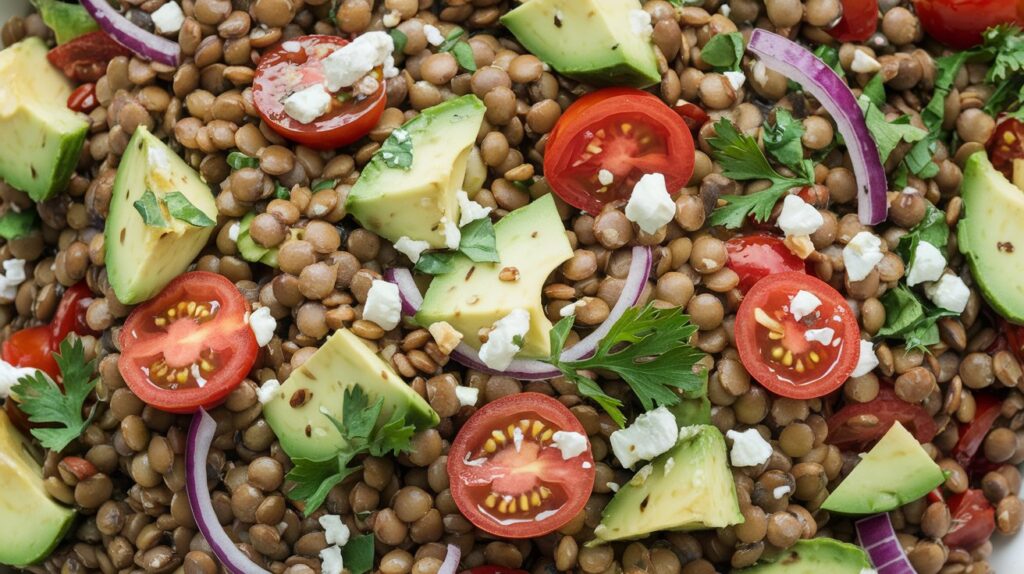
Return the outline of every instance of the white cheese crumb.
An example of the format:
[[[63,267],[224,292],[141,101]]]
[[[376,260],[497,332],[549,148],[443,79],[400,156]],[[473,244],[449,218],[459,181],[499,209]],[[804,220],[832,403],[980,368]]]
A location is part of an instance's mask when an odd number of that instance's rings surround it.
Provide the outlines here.
[[[12,300],[16,297],[18,288],[27,278],[25,270],[25,260],[15,258],[3,261],[2,265],[4,270],[3,275],[0,275],[0,297],[5,299]]]
[[[456,192],[456,196],[460,209],[460,216],[459,227],[463,227],[472,222],[488,216],[492,209],[489,207],[485,207],[469,198],[467,192],[461,190]]]
[[[340,516],[336,515],[325,514],[318,519],[319,523],[324,530],[326,540],[327,544],[342,547],[346,545],[350,537],[350,529],[345,525]]]
[[[439,350],[446,354],[450,354],[462,341],[463,335],[448,323],[444,321],[440,321],[431,324],[428,329],[438,346]]]
[[[810,329],[805,332],[805,338],[807,341],[818,342],[823,345],[830,345],[835,335],[835,331],[832,328],[826,327],[819,329]]]
[[[248,320],[250,326],[260,347],[264,347],[270,342],[273,337],[277,327],[277,321],[271,314],[269,307],[260,307],[250,314]]]
[[[674,457],[670,457],[665,461],[664,468],[664,474],[667,475],[674,469],[675,463]]]
[[[653,464],[648,464],[640,469],[628,483],[638,486],[642,486],[653,472]]]
[[[184,13],[178,3],[171,0],[150,14],[150,16],[156,32],[162,35],[166,34],[177,33],[181,28],[185,19]]]
[[[723,74],[729,82],[734,91],[738,91],[744,84],[746,80],[746,77],[744,73],[740,71],[725,71]]]
[[[448,219],[446,215],[440,219],[443,226],[443,233],[445,237],[446,247],[452,250],[457,250],[461,242],[461,231],[454,221]]]
[[[938,307],[958,313],[962,313],[966,307],[971,292],[962,279],[956,275],[944,274],[939,280],[925,286],[925,291],[928,296]]]
[[[629,21],[631,30],[634,34],[644,38],[650,38],[653,34],[652,16],[649,13],[641,9],[635,9],[630,11],[629,16]]]
[[[438,46],[444,43],[445,39],[443,35],[438,28],[430,24],[423,25],[423,31],[427,40],[431,45]]]
[[[380,82],[373,76],[368,74],[363,77],[353,86],[353,90],[356,95],[363,96],[369,96],[377,92],[380,87]]]
[[[787,485],[776,487],[773,491],[773,497],[776,499],[780,499],[787,494],[791,493],[791,487]]]
[[[868,231],[861,231],[850,240],[843,250],[843,259],[849,281],[860,281],[867,277],[870,273],[883,258],[881,250],[881,239]]]
[[[575,314],[577,309],[587,303],[582,299],[566,305],[562,307],[559,311],[559,315],[564,318]]]
[[[588,441],[586,436],[578,432],[564,431],[556,431],[552,437],[552,445],[560,451],[564,461],[577,457],[587,451],[588,447]]]
[[[523,309],[515,309],[501,319],[495,322],[486,342],[480,347],[479,352],[480,359],[490,368],[500,371],[506,369],[511,363],[515,355],[521,350],[521,346],[516,344],[516,340],[525,336],[529,330],[531,318],[529,312]]]
[[[344,568],[341,548],[337,546],[331,546],[321,550],[319,554],[322,563],[321,568],[321,574],[342,574]]]
[[[754,65],[752,71],[754,80],[763,87],[768,83],[768,73],[767,66],[759,60]]]
[[[298,53],[302,48],[301,42],[296,41],[287,41],[282,43],[282,47],[286,52],[293,53]]]
[[[335,51],[323,61],[324,72],[327,82],[327,87],[330,91],[335,92],[343,88],[354,86],[361,79],[378,66],[384,66],[385,77],[389,77],[389,64],[393,69],[393,61],[394,41],[388,32],[374,31],[362,34],[343,47]]]
[[[729,17],[731,13],[731,7],[726,3],[721,6],[719,11],[723,15],[727,17]]]
[[[401,318],[401,299],[397,285],[384,280],[373,280],[363,307],[363,319],[374,322],[387,332],[393,329],[399,324]]]
[[[233,242],[237,242],[240,231],[240,224],[237,220],[229,226],[228,231],[228,236]]]
[[[675,417],[666,407],[662,406],[641,415],[627,428],[618,430],[612,433],[609,440],[614,454],[624,468],[629,468],[642,460],[650,460],[672,448],[676,443],[679,437],[679,430]]]
[[[676,207],[668,192],[664,175],[657,173],[644,175],[635,185],[625,210],[625,214],[628,219],[638,224],[645,233],[654,234],[663,226],[669,223],[675,217]]]
[[[388,13],[384,15],[382,19],[382,23],[385,27],[390,28],[396,27],[401,21],[401,15],[397,10],[393,10]]]
[[[614,181],[614,174],[610,171],[606,169],[601,169],[598,173],[598,181],[602,186],[606,186],[611,185]]]
[[[461,406],[475,406],[479,399],[479,388],[464,386],[460,385],[455,388],[456,396]]]
[[[17,384],[19,379],[26,376],[33,376],[37,371],[37,369],[24,367],[16,367],[0,359],[0,399],[4,399],[9,396],[11,388]]]
[[[790,312],[793,316],[795,320],[799,321],[804,317],[809,315],[815,311],[821,304],[820,299],[813,294],[807,291],[799,290],[790,301]]]
[[[284,100],[284,111],[291,117],[300,123],[307,124],[312,122],[324,114],[330,109],[332,97],[326,90],[322,84],[315,84],[292,94]]]
[[[907,276],[907,284],[911,286],[930,281],[935,281],[940,279],[945,269],[946,261],[940,250],[927,241],[919,241],[914,253],[913,262]]]
[[[854,57],[851,64],[851,70],[857,73],[874,73],[881,70],[881,64],[864,50],[857,48],[854,52]]]
[[[620,487],[617,483],[611,482],[607,482],[606,485],[607,488],[614,493],[618,492]]]
[[[851,377],[858,377],[866,375],[880,364],[874,349],[873,345],[870,341],[860,340],[860,353],[857,365],[851,373]]]
[[[430,244],[426,241],[414,240],[406,236],[401,236],[394,244],[395,249],[401,253],[407,256],[410,261],[414,264],[418,262],[423,252],[430,248]]]
[[[824,223],[821,213],[813,206],[807,203],[798,195],[790,194],[785,197],[782,209],[777,221],[779,228],[788,236],[810,235],[819,229]]]
[[[276,379],[269,379],[260,386],[257,390],[257,396],[261,404],[266,404],[272,400],[281,386],[280,382]]]
[[[730,454],[730,459],[733,466],[738,467],[744,467],[757,466],[767,461],[773,452],[771,445],[761,435],[756,429],[749,429],[740,433],[732,429],[727,432],[727,437],[733,440],[733,444]]]

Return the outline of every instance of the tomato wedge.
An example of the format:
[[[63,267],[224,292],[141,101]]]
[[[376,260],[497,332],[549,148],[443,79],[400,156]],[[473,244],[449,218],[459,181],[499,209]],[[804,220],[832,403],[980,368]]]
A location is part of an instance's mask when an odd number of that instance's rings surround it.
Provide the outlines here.
[[[59,379],[60,373],[52,353],[55,348],[52,343],[51,327],[47,324],[15,331],[2,345],[2,357],[5,362],[17,367],[29,367],[42,370],[55,380]]]
[[[937,433],[937,427],[934,421],[922,407],[908,403],[900,399],[892,388],[883,385],[875,399],[866,403],[849,403],[828,419],[828,435],[826,441],[842,450],[864,452],[886,433],[897,420],[912,433],[919,442],[923,443],[931,441]]]
[[[1024,159],[1024,122],[1015,118],[1006,118],[999,122],[995,130],[987,143],[988,153],[994,167],[1000,171],[1010,180],[1014,181],[1014,159]]]
[[[969,489],[964,492],[951,497],[947,503],[952,520],[951,528],[942,540],[947,546],[971,550],[978,547],[990,538],[995,529],[994,510],[980,489]]]
[[[94,297],[86,282],[82,281],[66,290],[61,300],[50,325],[51,335],[51,349],[58,349],[61,342],[72,332],[81,335],[87,335],[98,336],[100,333],[90,328],[86,321],[86,313]]]
[[[477,527],[491,534],[507,538],[529,538],[544,535],[562,527],[582,510],[590,496],[596,471],[589,443],[582,425],[564,405],[555,399],[536,393],[520,393],[491,402],[473,414],[458,433],[449,451],[447,467],[452,495],[461,513]],[[579,434],[588,446],[583,452],[566,459],[554,442],[558,432]]]
[[[835,26],[828,30],[829,35],[842,42],[857,42],[866,40],[876,32],[878,24],[878,0],[842,0],[843,10],[843,17]]]
[[[950,453],[958,463],[967,468],[971,463],[988,433],[1001,413],[1002,400],[993,395],[976,393],[974,397],[976,406],[974,418],[968,423],[961,423],[959,429],[959,440]]]
[[[168,412],[185,413],[218,404],[244,379],[254,363],[259,349],[246,318],[248,307],[246,300],[231,281],[219,274],[197,271],[179,276],[154,298],[134,310],[125,323],[120,338],[122,352],[118,361],[119,371],[132,391],[147,404]]]
[[[852,311],[842,296],[830,286],[817,278],[798,272],[787,272],[762,278],[748,292],[737,311],[734,332],[740,358],[747,371],[769,391],[788,398],[806,399],[824,396],[840,387],[856,366],[860,352],[860,331]],[[793,312],[812,308],[807,314],[798,315]],[[799,305],[798,309],[791,309],[795,297]],[[817,302],[809,306],[803,301]]]
[[[1017,0],[914,0],[913,4],[922,26],[928,35],[949,46],[959,49],[965,49],[981,43],[983,32],[990,27],[1007,22],[1014,22],[1018,15]]]
[[[339,37],[323,35],[309,35],[291,39],[264,53],[257,68],[253,81],[253,101],[261,116],[271,128],[285,138],[316,149],[330,149],[350,144],[365,136],[378,122],[386,105],[385,82],[380,68],[372,73],[379,82],[378,90],[367,96],[359,95],[350,90],[344,90],[332,95],[331,110],[309,123],[302,123],[284,112],[284,100],[293,93],[325,80],[322,61],[336,50],[345,46],[349,42]]]
[[[86,83],[76,88],[69,96],[67,102],[67,107],[72,110],[84,113],[88,113],[95,109],[99,104],[96,95],[94,83]]]
[[[674,195],[686,185],[693,172],[695,160],[693,138],[684,119],[653,94],[630,88],[607,88],[585,95],[570,106],[563,114],[550,134],[545,150],[544,171],[549,184],[557,195],[571,205],[592,214],[599,213],[603,205],[614,200],[628,199],[634,186],[644,174],[659,173],[664,174],[669,192]]]
[[[56,67],[61,69],[68,78],[77,82],[95,82],[105,75],[108,63],[112,59],[118,56],[131,56],[131,52],[119,44],[102,31],[95,31],[76,38],[66,43],[57,46],[48,52],[47,59]]]
[[[734,237],[725,242],[728,255],[727,266],[739,275],[739,289],[744,293],[748,292],[757,282],[768,276],[788,272],[804,272],[806,267],[805,262],[796,255],[778,237],[762,234],[755,234]]]

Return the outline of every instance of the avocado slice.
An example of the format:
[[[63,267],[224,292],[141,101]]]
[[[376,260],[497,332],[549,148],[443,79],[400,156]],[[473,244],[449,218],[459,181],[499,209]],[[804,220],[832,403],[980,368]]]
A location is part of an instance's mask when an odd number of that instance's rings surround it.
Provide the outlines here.
[[[822,505],[823,509],[845,514],[863,515],[889,511],[920,498],[945,481],[942,470],[927,454],[916,439],[899,422],[895,422],[888,432],[881,439],[861,460],[854,469],[827,498]]]
[[[47,557],[61,540],[70,528],[76,513],[74,509],[63,506],[50,498],[43,486],[42,469],[31,454],[29,441],[16,430],[4,410],[0,407],[0,474],[3,486],[0,490],[0,564],[14,566],[24,566],[35,563]]]
[[[679,442],[667,452],[657,457],[638,472],[631,481],[621,487],[603,511],[601,524],[594,531],[598,543],[626,539],[640,538],[654,532],[666,530],[693,530],[725,527],[743,522],[731,472],[727,462],[726,443],[720,431],[712,425],[695,425],[682,428]]]
[[[65,106],[73,84],[46,60],[47,48],[42,39],[31,37],[0,51],[0,134],[0,177],[12,186],[25,192],[35,201],[43,201],[64,190],[77,164],[89,127],[86,116],[72,111]]]
[[[371,404],[382,396],[384,400],[380,421],[386,420],[397,410],[404,412],[406,422],[420,429],[432,427],[440,421],[437,413],[357,336],[345,329],[338,329],[310,358],[291,374],[271,400],[264,405],[264,417],[277,436],[283,449],[290,457],[321,460],[333,455],[343,444],[343,439],[324,413],[341,420],[345,390],[359,385],[369,396]]]
[[[1024,267],[1024,227],[1020,226],[1024,218],[1024,191],[1013,184],[998,170],[994,168],[984,150],[969,156],[964,167],[961,189],[965,215],[958,225],[958,246],[969,262],[973,278],[987,301],[993,308],[1010,321],[1024,322],[1024,284],[1016,275],[1016,271]]]
[[[83,35],[100,29],[96,21],[92,18],[84,7],[78,4],[71,4],[56,0],[31,0],[32,5],[38,10],[45,24],[53,30],[58,44],[63,44]]]
[[[401,127],[412,141],[412,165],[407,169],[388,166],[384,155],[391,152],[385,148],[375,154],[348,194],[347,211],[367,229],[393,242],[403,237],[428,242],[433,249],[446,248],[443,218],[457,224],[460,214],[456,193],[462,189],[468,161],[484,118],[485,106],[476,96],[469,94],[426,109]]]
[[[732,571],[733,574],[861,574],[874,571],[865,551],[857,546],[829,538],[817,538],[808,540],[799,540],[793,546],[762,560],[750,567]]]
[[[430,284],[421,307],[414,320],[425,328],[438,321],[446,321],[464,336],[464,342],[477,349],[482,345],[478,333],[518,308],[526,309],[531,315],[530,327],[521,346],[520,357],[547,357],[550,352],[549,332],[552,326],[544,311],[541,298],[543,286],[549,275],[563,262],[572,257],[573,253],[553,199],[550,193],[505,216],[494,226],[499,263],[477,263],[460,254],[455,257],[453,271],[436,276]],[[502,269],[513,268],[520,274],[517,281],[504,281],[499,276]]]
[[[651,39],[637,34],[631,29],[630,12],[643,9],[639,0],[530,0],[501,17],[501,21],[515,36],[525,48],[562,74],[588,84],[599,85],[646,87],[659,83],[661,79]]]
[[[109,281],[119,301],[125,304],[135,304],[151,298],[177,276],[184,272],[206,244],[215,227],[196,227],[163,213],[168,227],[147,225],[134,204],[149,190],[159,199],[172,192],[181,192],[197,208],[212,220],[217,220],[218,212],[211,189],[193,169],[144,127],[140,126],[135,131],[122,158],[116,174],[105,232],[106,264]]]

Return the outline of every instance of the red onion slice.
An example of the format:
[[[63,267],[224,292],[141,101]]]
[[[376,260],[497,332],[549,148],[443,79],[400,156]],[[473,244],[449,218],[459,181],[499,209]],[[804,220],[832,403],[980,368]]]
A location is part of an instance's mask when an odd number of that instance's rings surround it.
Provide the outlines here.
[[[186,490],[190,507],[198,527],[218,559],[230,574],[271,574],[253,562],[239,549],[220,523],[212,505],[207,479],[207,460],[210,448],[216,432],[217,422],[201,407],[193,416],[187,440],[186,459]]]
[[[754,29],[747,46],[767,67],[797,82],[808,92],[814,96],[833,118],[847,145],[858,185],[858,208],[860,221],[867,225],[875,225],[885,220],[887,212],[887,180],[878,149],[868,129],[862,112],[857,100],[847,84],[827,65],[807,49],[784,37],[761,29]]]
[[[888,513],[883,513],[859,520],[854,524],[860,544],[865,550],[879,574],[916,574],[897,538],[889,517]]]
[[[442,564],[438,569],[437,574],[456,574],[461,558],[461,548],[453,544],[448,544],[446,556]]]
[[[180,47],[177,43],[147,31],[132,23],[105,0],[81,0],[81,3],[102,29],[114,40],[143,59],[149,60],[170,66],[178,67],[180,59]]]

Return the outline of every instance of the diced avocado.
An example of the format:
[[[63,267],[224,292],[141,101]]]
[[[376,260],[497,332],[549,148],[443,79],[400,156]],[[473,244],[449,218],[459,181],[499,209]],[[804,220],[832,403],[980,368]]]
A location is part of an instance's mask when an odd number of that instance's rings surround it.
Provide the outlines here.
[[[43,201],[64,190],[78,162],[90,123],[86,117],[67,108],[65,103],[73,88],[68,79],[47,61],[47,46],[38,37],[31,37],[0,51],[0,135],[0,177],[12,186],[25,192],[35,201]]]
[[[639,0],[529,0],[505,15],[500,19],[525,48],[563,75],[594,85],[631,86],[641,88],[659,83],[661,79],[655,54],[650,38],[636,33],[631,27],[631,12],[643,9]]]
[[[671,450],[657,457],[638,472],[631,481],[621,487],[603,511],[601,524],[593,531],[599,542],[639,538],[654,532],[669,530],[691,530],[725,527],[743,522],[731,472],[727,463],[726,443],[720,431],[712,425],[697,425],[692,427],[684,427],[680,440]]]
[[[964,167],[961,191],[965,215],[958,225],[958,246],[970,264],[973,278],[987,301],[994,309],[1010,321],[1024,322],[1024,284],[1015,273],[1024,266],[1024,215],[1024,191],[1012,183],[992,165],[984,151],[979,151],[968,158]]]
[[[273,398],[264,407],[264,417],[276,434],[282,447],[290,457],[320,460],[333,455],[343,444],[343,439],[324,412],[342,420],[345,389],[359,386],[367,393],[371,404],[382,396],[384,400],[380,421],[387,420],[396,410],[404,412],[406,423],[414,425],[419,429],[432,427],[440,421],[437,413],[358,337],[346,329],[339,329],[304,363],[290,375]]]
[[[25,566],[46,558],[62,539],[71,526],[76,513],[73,509],[64,506],[51,499],[43,486],[42,469],[31,453],[28,440],[14,428],[5,411],[0,407],[0,474],[2,478],[0,492],[0,565]]]
[[[874,571],[864,550],[857,546],[829,538],[816,538],[807,540],[799,540],[793,546],[764,558],[754,565],[743,569],[733,570],[732,574],[859,574]]]
[[[236,242],[239,254],[245,261],[262,263],[271,267],[277,267],[278,248],[267,248],[255,242],[252,238],[249,231],[253,220],[257,214],[250,212],[243,217],[239,223],[239,229]]]
[[[214,228],[194,226],[169,216],[163,206],[166,226],[148,226],[134,204],[149,190],[160,200],[172,192],[180,192],[199,210],[215,222],[219,213],[210,188],[193,169],[144,127],[139,126],[127,146],[117,171],[105,230],[106,264],[109,281],[119,301],[125,304],[135,304],[151,298],[177,276],[184,272],[206,244]]]
[[[931,459],[911,433],[906,430],[900,422],[896,422],[877,444],[866,454],[852,471],[827,498],[822,505],[823,509],[845,514],[863,515],[889,511],[920,498],[945,481],[944,476],[939,466]]]
[[[694,399],[683,398],[675,405],[667,407],[670,412],[675,416],[677,423],[680,427],[701,424],[712,424],[711,411],[711,404],[706,394]]]
[[[500,263],[477,263],[462,255],[456,255],[453,271],[435,277],[429,287],[415,321],[425,327],[439,321],[445,321],[465,336],[463,341],[476,349],[482,345],[478,334],[519,307],[528,311],[531,317],[529,330],[523,340],[519,357],[547,357],[550,352],[549,332],[552,326],[544,311],[541,298],[543,286],[549,275],[563,262],[572,257],[573,252],[551,195],[545,195],[529,204],[508,214],[494,226]],[[501,280],[500,275],[503,269],[514,269],[520,277],[515,281]]]
[[[58,44],[63,44],[85,34],[99,30],[99,26],[84,7],[78,4],[71,4],[56,0],[31,0],[32,5],[37,8],[45,24],[53,30]]]
[[[434,249],[446,248],[444,220],[458,224],[460,214],[456,193],[462,189],[468,161],[481,126],[485,110],[483,103],[475,95],[465,95],[425,110],[401,127],[412,141],[412,165],[407,169],[389,166],[385,154],[393,153],[385,148],[375,154],[348,195],[347,209],[365,228],[393,242],[404,236],[414,240],[425,241]]]

